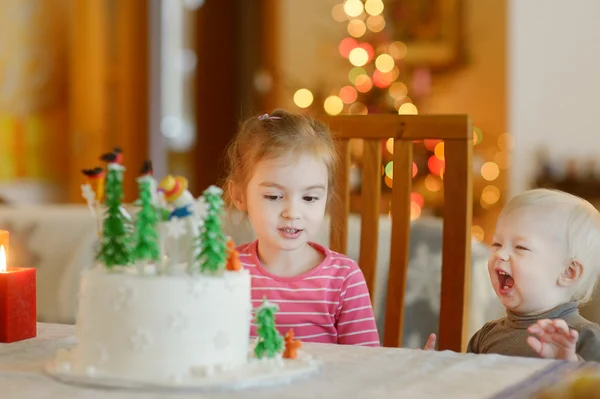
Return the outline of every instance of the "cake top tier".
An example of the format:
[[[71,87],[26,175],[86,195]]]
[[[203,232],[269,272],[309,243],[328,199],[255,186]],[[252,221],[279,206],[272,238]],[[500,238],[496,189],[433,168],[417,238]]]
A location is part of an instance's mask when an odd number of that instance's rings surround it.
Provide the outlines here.
[[[97,255],[98,265],[113,272],[121,272],[126,269],[136,267],[141,275],[151,268],[159,274],[168,274],[183,263],[188,274],[199,274],[222,275],[225,270],[241,270],[233,242],[223,231],[222,223],[224,203],[221,188],[211,185],[196,199],[189,190],[187,179],[181,176],[167,175],[159,183],[153,175],[152,162],[148,160],[143,163],[137,178],[139,197],[134,203],[135,215],[130,214],[122,202],[125,169],[122,163],[124,154],[120,148],[116,148],[111,152],[103,154],[99,158],[107,164],[104,168],[99,166],[82,171],[87,180],[82,186],[82,194],[87,203],[93,218],[97,220],[96,227],[99,240]]]

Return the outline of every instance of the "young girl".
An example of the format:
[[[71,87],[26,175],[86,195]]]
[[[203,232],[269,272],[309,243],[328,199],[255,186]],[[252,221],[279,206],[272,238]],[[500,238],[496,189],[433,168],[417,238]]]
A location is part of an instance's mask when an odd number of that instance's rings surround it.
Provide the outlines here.
[[[335,148],[331,135],[324,125],[308,117],[277,110],[271,115],[253,117],[244,122],[228,150],[228,175],[226,188],[229,199],[239,210],[247,214],[258,239],[238,248],[242,265],[252,273],[252,302],[255,309],[266,298],[280,307],[275,320],[279,331],[282,335],[292,328],[296,337],[306,342],[312,342],[380,346],[368,290],[362,272],[353,260],[311,241],[320,229],[331,194],[336,157]],[[251,327],[251,336],[256,338],[256,325]]]

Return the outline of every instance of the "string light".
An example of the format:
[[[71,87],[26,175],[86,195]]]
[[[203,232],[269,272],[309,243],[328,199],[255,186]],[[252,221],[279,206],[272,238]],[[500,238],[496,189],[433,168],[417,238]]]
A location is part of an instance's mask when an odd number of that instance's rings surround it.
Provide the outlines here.
[[[389,91],[389,96],[397,100],[406,97],[408,91],[407,88],[405,84],[401,82],[395,82],[390,86]]]
[[[502,133],[498,138],[498,143],[497,141],[498,147],[502,150],[504,150],[509,151],[513,149],[514,144],[514,140],[512,136],[508,133]]]
[[[368,108],[363,103],[359,102],[355,102],[349,107],[350,114],[355,115],[367,115],[368,113]]]
[[[365,11],[369,14],[373,16],[374,16],[378,15],[382,13],[384,9],[384,5],[382,1],[383,0],[366,0],[364,7]]]
[[[444,159],[444,142],[439,142],[434,148],[434,155],[439,159],[443,161]]]
[[[397,41],[392,43],[391,43],[388,48],[388,52],[394,59],[399,60],[403,59],[406,55],[407,51],[407,46],[403,42]]]
[[[492,181],[496,179],[499,175],[499,168],[497,164],[493,162],[485,162],[482,166],[480,171],[483,178],[488,181]]]
[[[343,7],[346,14],[351,17],[358,17],[363,11],[363,5],[361,1],[359,0],[346,0]]]
[[[364,66],[364,65],[368,62],[369,58],[367,51],[363,48],[359,47],[352,49],[349,54],[349,61],[354,65],[360,67]]]
[[[492,205],[498,202],[500,198],[500,191],[497,186],[489,185],[482,190],[481,200],[487,204]]]
[[[312,92],[305,88],[303,88],[298,90],[294,93],[293,100],[296,105],[301,108],[306,108],[310,106],[313,102],[314,98]]]
[[[358,19],[353,19],[348,23],[347,28],[348,33],[352,36],[356,38],[358,38],[362,36],[366,33],[367,28],[364,22]]]
[[[483,241],[485,234],[483,228],[477,225],[473,225],[471,229],[471,232],[472,236],[475,240],[480,242]]]
[[[391,72],[395,65],[395,60],[388,54],[380,54],[376,59],[375,64],[376,68],[380,71],[385,73],[386,72]]]
[[[372,79],[367,75],[363,75],[358,75],[355,81],[355,86],[358,91],[362,93],[365,93],[371,90],[373,83]]]
[[[331,14],[333,19],[338,22],[343,22],[347,19],[347,15],[344,9],[344,4],[339,3],[339,4],[334,5],[332,8]]]
[[[351,104],[355,102],[357,100],[358,94],[355,88],[351,86],[344,86],[341,90],[340,88],[339,96],[345,104]]]
[[[374,16],[370,16],[368,17],[366,22],[367,28],[371,31],[375,33],[382,31],[385,27],[385,19],[380,15],[376,15]]]
[[[424,182],[426,189],[432,192],[436,192],[440,190],[442,186],[442,184],[441,180],[432,174],[428,174],[425,178]]]
[[[410,103],[403,103],[398,110],[398,114],[405,115],[413,114],[414,115],[418,114],[418,110],[416,106],[414,104]]]
[[[324,108],[327,113],[331,115],[337,115],[341,113],[343,109],[344,106],[342,100],[337,96],[329,96],[324,102]]]

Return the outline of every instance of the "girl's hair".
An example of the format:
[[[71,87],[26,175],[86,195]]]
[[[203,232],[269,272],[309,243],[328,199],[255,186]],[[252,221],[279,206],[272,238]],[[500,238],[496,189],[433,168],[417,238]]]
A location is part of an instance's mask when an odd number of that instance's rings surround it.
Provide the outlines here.
[[[503,217],[514,210],[526,208],[542,208],[546,213],[546,217],[552,221],[557,236],[565,245],[567,263],[576,261],[584,265],[584,271],[572,300],[582,303],[588,302],[592,296],[600,276],[600,214],[596,208],[586,200],[571,194],[557,190],[539,188],[526,191],[512,198],[504,207],[499,217]]]
[[[308,116],[288,112],[284,110],[279,109],[270,114],[251,117],[242,123],[238,132],[228,147],[226,156],[227,160],[227,176],[224,186],[226,193],[226,199],[230,200],[230,193],[231,185],[244,192],[257,164],[262,160],[275,158],[287,155],[311,154],[323,160],[328,170],[328,198],[331,196],[337,159],[337,155],[334,142],[331,133],[325,124]]]

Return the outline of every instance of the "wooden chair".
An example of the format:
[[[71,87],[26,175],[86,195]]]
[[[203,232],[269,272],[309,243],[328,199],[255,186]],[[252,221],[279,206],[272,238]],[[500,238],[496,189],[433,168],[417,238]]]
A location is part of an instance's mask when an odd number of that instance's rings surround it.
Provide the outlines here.
[[[404,303],[408,263],[413,152],[413,141],[428,139],[444,139],[446,168],[443,176],[445,209],[443,228],[441,303],[439,323],[438,349],[462,352],[466,349],[467,315],[470,278],[471,227],[472,211],[472,158],[473,136],[470,117],[461,115],[408,115],[377,114],[367,115],[338,116],[323,118],[334,134],[340,157],[334,193],[341,203],[335,203],[331,211],[332,227],[330,241],[331,249],[346,254],[348,220],[350,200],[349,184],[350,156],[349,139],[364,139],[361,210],[361,238],[359,264],[364,274],[372,300],[374,290],[377,258],[378,224],[380,216],[381,173],[382,161],[382,140],[394,138],[393,167],[393,182],[391,208],[392,233],[383,345],[389,347],[399,347],[402,342]]]

